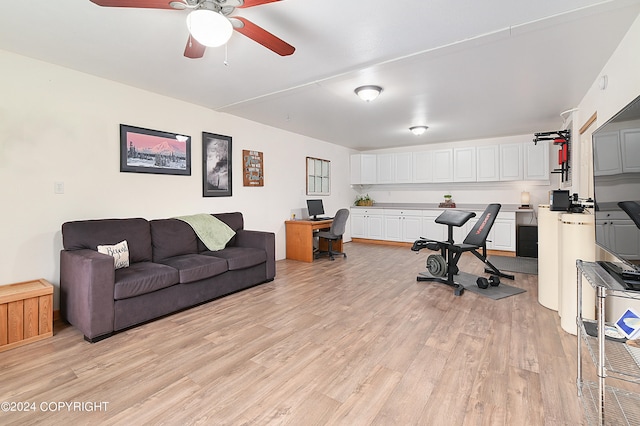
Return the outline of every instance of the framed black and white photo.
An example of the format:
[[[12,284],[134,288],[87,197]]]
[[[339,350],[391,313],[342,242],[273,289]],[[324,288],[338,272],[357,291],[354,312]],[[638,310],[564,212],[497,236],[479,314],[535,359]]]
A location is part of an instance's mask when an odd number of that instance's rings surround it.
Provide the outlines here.
[[[204,132],[202,133],[203,146],[203,197],[232,196],[232,137]]]
[[[162,174],[181,175],[191,175],[191,137],[184,135],[120,124],[120,172],[129,172]]]

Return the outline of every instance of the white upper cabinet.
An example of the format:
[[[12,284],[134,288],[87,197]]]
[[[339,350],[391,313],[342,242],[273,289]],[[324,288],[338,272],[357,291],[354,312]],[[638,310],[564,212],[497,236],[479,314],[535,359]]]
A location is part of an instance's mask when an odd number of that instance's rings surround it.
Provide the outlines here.
[[[413,182],[418,183],[428,183],[433,182],[432,152],[433,151],[421,151],[412,153],[413,163]]]
[[[500,145],[500,181],[515,181],[523,179],[523,170],[522,163],[523,165],[522,143],[516,144],[508,144]]]
[[[618,131],[598,134],[593,136],[593,148],[594,152],[593,157],[595,159],[594,168],[594,176],[621,174],[622,169],[622,165],[620,145],[620,135]]]
[[[395,167],[394,154],[377,154],[377,183],[381,184],[394,183],[395,175]]]
[[[407,183],[411,183],[413,178],[412,171],[412,155],[411,151],[406,153],[395,153],[377,154],[377,183],[382,184]]]
[[[476,158],[477,164],[476,169],[477,181],[481,182],[494,181],[498,181],[500,178],[500,170],[499,163],[500,165],[499,146],[497,145],[492,145],[488,146],[480,146],[476,148]]]
[[[351,156],[350,160],[351,184],[357,185],[366,184],[375,184],[376,180],[377,156],[374,154],[356,154]]]
[[[433,182],[453,182],[453,149],[443,149],[441,150],[436,150],[432,151]]]
[[[403,152],[351,155],[351,185],[378,184],[445,183],[491,182],[502,181],[549,181],[550,171],[550,141],[541,141],[536,144],[532,142],[458,147],[410,152]],[[627,132],[625,145],[627,161],[624,166],[640,171],[640,130]],[[615,158],[619,160],[619,170],[622,170],[622,162],[619,158],[621,144],[618,139],[618,150]],[[616,138],[620,138],[619,132],[615,132]]]
[[[621,149],[622,155],[622,169],[623,173],[636,173],[640,172],[640,129],[620,130]]]
[[[453,151],[454,166],[453,164],[454,176],[454,182],[476,182],[476,147],[465,147],[463,148],[455,148]]]
[[[524,180],[549,180],[549,141],[540,141],[536,144],[532,143],[528,143],[524,145]]]
[[[395,183],[411,183],[413,180],[413,157],[411,152],[407,152],[405,153],[398,153],[394,154],[395,170]]]

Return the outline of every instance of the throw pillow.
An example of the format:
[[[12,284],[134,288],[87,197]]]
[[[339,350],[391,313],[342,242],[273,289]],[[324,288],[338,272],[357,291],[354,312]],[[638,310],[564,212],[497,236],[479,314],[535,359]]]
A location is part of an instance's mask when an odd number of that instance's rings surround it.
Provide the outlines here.
[[[114,265],[115,269],[125,268],[129,266],[129,256],[128,245],[126,240],[114,245],[98,245],[97,249],[99,253],[110,255],[114,258]]]

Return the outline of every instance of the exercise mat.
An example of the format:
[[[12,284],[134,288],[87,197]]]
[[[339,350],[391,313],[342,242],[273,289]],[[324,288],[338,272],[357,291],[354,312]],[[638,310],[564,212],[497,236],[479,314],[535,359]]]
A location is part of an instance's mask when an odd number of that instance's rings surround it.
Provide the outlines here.
[[[455,276],[455,281],[461,284],[467,290],[486,297],[496,300],[521,293],[527,291],[510,285],[504,283],[506,281],[512,282],[501,277],[501,283],[497,286],[490,286],[486,289],[479,288],[476,283],[478,276],[473,275],[462,272],[459,272],[459,274]]]
[[[493,255],[488,257],[488,259],[498,270],[535,275],[538,275],[538,258],[520,257],[512,257]]]

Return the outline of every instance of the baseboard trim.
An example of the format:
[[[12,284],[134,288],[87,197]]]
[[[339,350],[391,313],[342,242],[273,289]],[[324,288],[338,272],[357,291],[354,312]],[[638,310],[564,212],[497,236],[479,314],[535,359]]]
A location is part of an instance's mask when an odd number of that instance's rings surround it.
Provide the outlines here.
[[[383,240],[370,239],[356,238],[352,238],[352,242],[369,244],[384,245],[393,246],[408,247],[412,247],[413,243],[406,242],[402,242]],[[511,251],[495,250],[487,250],[487,255],[497,255],[509,257],[516,257],[516,253]]]

